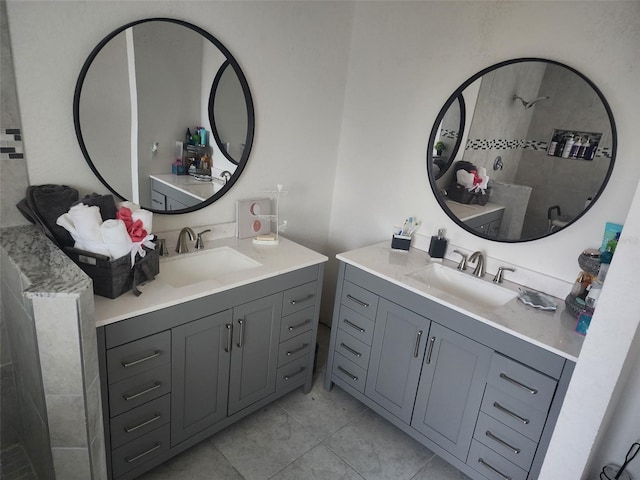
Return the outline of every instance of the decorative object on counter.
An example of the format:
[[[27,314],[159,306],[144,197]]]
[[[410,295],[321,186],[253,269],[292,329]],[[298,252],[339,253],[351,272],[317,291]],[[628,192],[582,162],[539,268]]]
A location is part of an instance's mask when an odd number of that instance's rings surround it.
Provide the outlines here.
[[[132,289],[137,297],[141,293],[138,287],[141,283],[152,280],[159,272],[159,253],[154,242],[154,236],[150,233],[152,226],[152,213],[130,202],[124,202],[115,213],[115,218],[110,218],[103,221],[98,206],[90,206],[80,203],[72,206],[67,213],[61,214],[55,222],[69,232],[75,243],[71,246],[64,246],[63,250],[93,281],[94,293],[109,298],[115,298]]]
[[[445,229],[439,229],[437,236],[432,236],[430,242],[429,250],[428,252],[430,257],[439,259],[444,258],[448,242],[444,235]]]
[[[454,167],[454,176],[455,178],[446,190],[447,196],[450,200],[465,204],[475,204],[484,205],[488,202],[490,194],[490,188],[488,185],[489,179],[485,168],[478,168],[470,162],[464,161],[457,161]]]
[[[576,332],[582,335],[586,335],[593,315],[593,310],[586,308],[580,311],[576,325]]]
[[[46,185],[31,186],[27,187],[25,197],[17,205],[18,210],[32,223],[39,227],[47,237],[53,241],[59,247],[72,246],[74,243],[73,239],[66,229],[56,224],[58,217],[68,211],[71,206],[78,200],[79,194],[76,189],[65,185],[45,184]]]
[[[279,204],[280,196],[288,193],[283,188],[285,187],[281,184],[278,184],[275,191],[271,191],[261,192],[267,195],[269,199],[274,201],[275,205],[275,213],[271,214],[258,214],[260,218],[268,220],[275,223],[275,235],[273,232],[256,236],[253,240],[253,244],[264,245],[277,245],[279,242],[279,233],[285,231],[287,226],[287,220],[285,220],[281,223],[279,223]]]
[[[631,461],[637,456],[640,451],[640,443],[634,442],[626,454],[625,461],[622,466],[620,466],[613,464],[609,464],[605,466],[600,474],[600,480],[632,480],[632,478],[628,472],[626,472],[626,468]]]
[[[557,307],[555,300],[550,296],[541,292],[520,288],[520,293],[517,298],[525,304],[538,309],[550,311],[555,311]]]
[[[597,275],[600,268],[600,250],[593,248],[587,248],[579,255],[578,259],[578,263],[581,269],[585,272],[593,275]]]
[[[271,225],[270,219],[264,219],[272,212],[269,198],[260,198],[262,199],[244,200],[238,200],[236,203],[236,237],[240,239],[258,236],[270,234]]]

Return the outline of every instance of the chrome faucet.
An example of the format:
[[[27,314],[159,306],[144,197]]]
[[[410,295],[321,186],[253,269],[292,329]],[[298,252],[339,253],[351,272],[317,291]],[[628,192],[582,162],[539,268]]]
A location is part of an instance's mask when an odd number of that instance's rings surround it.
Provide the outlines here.
[[[197,249],[203,249],[204,247],[204,243],[202,239],[202,235],[211,231],[211,229],[207,229],[198,233],[197,232],[197,237],[195,245],[196,250]]]
[[[501,283],[503,279],[503,273],[505,270],[508,271],[515,272],[515,269],[501,266],[498,269],[493,280],[493,283]]]
[[[475,269],[474,267],[473,275],[479,278],[483,277],[485,273],[485,261],[483,253],[479,251],[475,251],[477,252],[472,253],[468,260],[471,262],[476,262]]]
[[[455,251],[454,249],[454,253],[457,253],[461,255],[461,259],[457,267],[458,270],[465,271],[467,266],[467,255],[460,251],[456,249]]]
[[[192,229],[188,227],[184,227],[180,232],[178,237],[178,241],[175,249],[176,253],[184,253],[188,252],[188,248],[186,239],[187,235],[190,241],[195,241],[195,235]]]

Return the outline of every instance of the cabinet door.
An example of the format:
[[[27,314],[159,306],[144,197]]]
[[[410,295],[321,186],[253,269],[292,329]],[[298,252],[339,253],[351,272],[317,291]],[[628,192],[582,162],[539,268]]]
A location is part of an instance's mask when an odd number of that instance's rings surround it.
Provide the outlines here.
[[[369,368],[365,389],[365,394],[388,411],[408,424],[410,422],[415,398],[430,321],[406,309],[381,298],[379,302],[374,331]]]
[[[171,444],[174,445],[226,417],[228,392],[232,316],[231,309],[177,327],[172,329],[172,379],[171,410]]]
[[[429,335],[427,349],[416,400],[415,409],[411,424],[414,428],[460,459],[465,461],[470,446],[491,360],[492,350],[470,339],[433,322]]]
[[[234,413],[275,392],[280,327],[282,308],[282,292],[262,298],[234,308],[233,344],[231,358],[230,382],[229,391],[229,415]]]

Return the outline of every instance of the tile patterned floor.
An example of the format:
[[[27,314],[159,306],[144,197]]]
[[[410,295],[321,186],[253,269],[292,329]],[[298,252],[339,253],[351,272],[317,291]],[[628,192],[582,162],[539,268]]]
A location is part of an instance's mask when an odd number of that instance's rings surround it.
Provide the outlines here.
[[[312,391],[307,395],[297,390],[249,416],[142,476],[138,480],[390,480],[470,480],[466,476],[441,460],[431,452],[336,386],[329,393],[323,389],[324,373],[329,340],[329,329],[321,325],[319,332],[320,347],[317,370]]]

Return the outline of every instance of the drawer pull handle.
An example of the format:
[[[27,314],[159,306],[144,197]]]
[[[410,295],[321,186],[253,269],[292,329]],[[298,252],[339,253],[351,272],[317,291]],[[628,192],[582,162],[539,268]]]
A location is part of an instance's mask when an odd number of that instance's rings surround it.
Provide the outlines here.
[[[512,384],[524,390],[533,395],[537,394],[538,390],[530,387],[510,377],[503,372],[498,376],[503,379]]]
[[[300,347],[291,351],[287,351],[285,355],[290,356],[294,354],[302,351],[306,349],[309,345],[308,343],[302,343],[304,344]]]
[[[225,352],[230,352],[232,347],[232,325],[230,324],[225,324],[225,327],[227,331],[227,340],[225,348]]]
[[[519,415],[504,407],[500,404],[498,402],[494,402],[493,405],[494,407],[504,413],[521,422],[526,425],[530,423],[530,420]]]
[[[124,394],[123,397],[126,401],[129,401],[134,399],[151,392],[161,387],[161,383],[159,382],[155,382],[152,386],[145,389],[139,392],[132,394]]]
[[[306,367],[301,367],[298,371],[292,374],[283,376],[283,380],[287,381],[296,376],[300,374],[306,370]]]
[[[359,352],[358,352],[345,344],[346,343],[341,342],[339,345],[350,353],[357,357],[361,357],[363,355]]]
[[[427,355],[426,364],[430,364],[433,350],[436,339],[436,337],[434,336],[432,337],[431,337],[429,341],[429,345]]]
[[[126,457],[125,460],[128,463],[132,463],[140,459],[158,449],[161,447],[161,443],[157,442],[156,442],[154,446],[147,450],[133,457]]]
[[[156,413],[153,417],[134,426],[130,427],[124,427],[124,429],[126,433],[130,433],[135,431],[156,421],[160,419],[161,415]]]
[[[289,326],[288,329],[290,332],[302,327],[310,323],[311,321],[311,319],[307,319],[302,322],[295,325]]]
[[[513,446],[508,443],[495,435],[490,431],[488,429],[485,434],[489,438],[510,450],[515,454],[519,454],[521,451],[521,449]]]
[[[131,367],[138,364],[152,359],[158,357],[161,353],[161,351],[157,350],[154,351],[154,352],[147,356],[139,359],[127,362],[125,361],[121,362],[122,366],[126,368]]]
[[[368,308],[369,306],[369,304],[358,299],[349,294],[348,293],[346,297],[364,308]]]
[[[419,354],[419,347],[421,339],[423,332],[422,330],[419,330],[417,334],[416,342],[414,350],[414,355],[413,353],[414,358],[417,358]]]
[[[244,320],[242,319],[238,319],[239,329],[237,348],[242,348],[244,340]]]
[[[337,370],[338,370],[346,375],[351,378],[354,382],[357,381],[358,381],[358,377],[352,374],[342,367],[338,365]]]
[[[364,333],[365,331],[365,329],[358,326],[347,319],[342,320],[349,326],[360,332],[360,333]]]
[[[290,301],[290,304],[293,306],[298,305],[296,304],[301,303],[309,300],[313,298],[314,298],[314,294],[310,294],[300,299],[295,299]]]
[[[487,463],[481,458],[480,459],[479,457],[478,462],[486,468],[493,472],[504,480],[512,480],[512,477],[506,475],[501,472],[497,469],[491,465]]]

